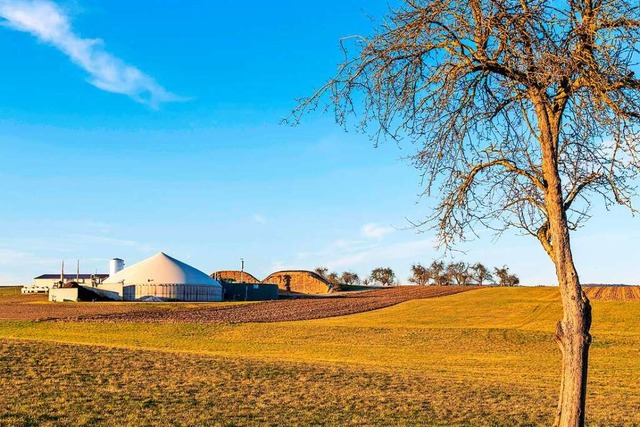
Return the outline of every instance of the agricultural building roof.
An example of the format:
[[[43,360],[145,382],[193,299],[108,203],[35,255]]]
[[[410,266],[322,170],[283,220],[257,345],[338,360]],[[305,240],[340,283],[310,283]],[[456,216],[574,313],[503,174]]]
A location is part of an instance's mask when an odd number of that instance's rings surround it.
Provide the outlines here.
[[[220,283],[201,271],[162,252],[159,253],[136,264],[127,267],[105,280],[104,284],[113,283],[122,283],[126,285],[141,284],[157,285],[164,284],[209,285],[217,287],[221,287]]]
[[[89,279],[92,277],[101,278],[105,278],[109,276],[108,274],[104,274],[80,274],[79,275],[73,274],[64,274],[64,278],[68,280],[73,280],[77,277],[81,279]],[[43,274],[34,278],[35,279],[59,279],[61,275],[59,273],[55,274]]]

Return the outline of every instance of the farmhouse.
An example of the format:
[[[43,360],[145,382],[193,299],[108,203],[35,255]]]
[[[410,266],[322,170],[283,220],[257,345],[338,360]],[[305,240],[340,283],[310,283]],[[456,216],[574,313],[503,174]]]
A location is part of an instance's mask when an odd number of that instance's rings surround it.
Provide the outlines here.
[[[313,294],[320,294],[327,293],[332,289],[332,285],[328,281],[318,274],[314,272],[305,270],[286,270],[273,273],[262,281],[266,283],[274,283],[278,285],[279,289],[290,292]]]
[[[201,271],[164,253],[161,252],[149,258],[122,270],[108,277],[104,282],[93,289],[98,294],[116,300],[130,301],[154,297],[170,300],[187,301],[222,301],[222,287],[220,283]]]

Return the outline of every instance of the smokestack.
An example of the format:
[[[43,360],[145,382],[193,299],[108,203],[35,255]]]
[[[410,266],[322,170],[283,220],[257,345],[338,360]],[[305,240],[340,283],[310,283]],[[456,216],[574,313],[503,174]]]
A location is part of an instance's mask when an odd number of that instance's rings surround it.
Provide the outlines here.
[[[79,283],[80,266],[80,261],[78,258],[77,263],[77,270],[76,279],[76,283]]]
[[[62,260],[61,271],[60,282],[63,283],[64,283],[64,260]]]

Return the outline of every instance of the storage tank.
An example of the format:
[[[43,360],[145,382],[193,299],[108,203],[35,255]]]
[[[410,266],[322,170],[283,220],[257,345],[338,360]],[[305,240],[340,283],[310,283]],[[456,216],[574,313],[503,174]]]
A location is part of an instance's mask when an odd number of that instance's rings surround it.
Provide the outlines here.
[[[109,269],[109,276],[113,276],[114,275],[118,272],[122,270],[123,270],[124,266],[124,260],[123,260],[119,258],[114,258],[110,260]]]
[[[111,294],[117,299],[128,301],[138,300],[147,297],[157,297],[167,300],[192,301],[222,301],[222,287],[220,283],[201,271],[161,252],[147,259],[128,267],[106,279],[96,290]]]

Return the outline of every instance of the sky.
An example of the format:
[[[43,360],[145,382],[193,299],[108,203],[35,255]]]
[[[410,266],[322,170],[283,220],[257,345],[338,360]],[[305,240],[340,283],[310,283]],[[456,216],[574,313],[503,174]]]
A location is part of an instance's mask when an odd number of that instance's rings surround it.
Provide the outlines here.
[[[480,261],[490,266],[508,265],[526,285],[555,284],[554,268],[535,239],[508,233],[496,241],[487,231],[448,254],[437,248],[434,232],[412,228],[409,221],[423,220],[432,201],[421,197],[420,173],[405,160],[415,148],[387,143],[375,148],[367,136],[335,125],[331,114],[311,113],[296,127],[280,123],[296,105],[296,99],[310,94],[334,74],[341,59],[339,39],[356,34],[369,35],[388,9],[388,3],[357,0],[242,2],[194,1],[0,0],[0,54],[4,59],[0,77],[0,285],[30,283],[36,275],[59,272],[61,259],[72,265],[80,258],[82,273],[108,272],[108,260],[119,256],[129,266],[161,250],[208,273],[221,269],[239,269],[242,257],[247,271],[260,278],[280,269],[312,269],[321,265],[337,271],[351,270],[364,277],[375,267],[393,267],[401,283],[406,283],[413,263],[430,264],[434,259]],[[640,220],[620,208],[608,212],[596,205],[593,220],[572,235],[577,268],[583,283],[640,283],[636,249],[640,236]]]

